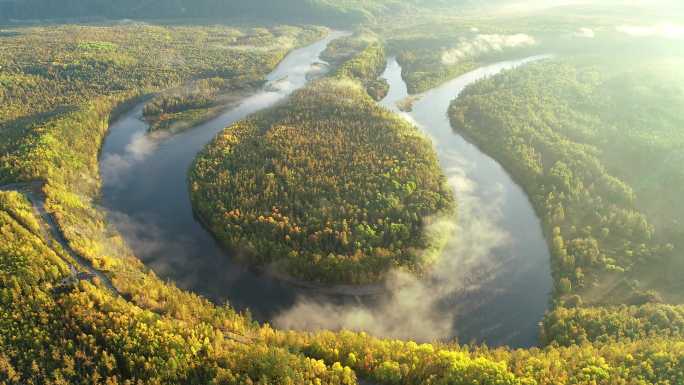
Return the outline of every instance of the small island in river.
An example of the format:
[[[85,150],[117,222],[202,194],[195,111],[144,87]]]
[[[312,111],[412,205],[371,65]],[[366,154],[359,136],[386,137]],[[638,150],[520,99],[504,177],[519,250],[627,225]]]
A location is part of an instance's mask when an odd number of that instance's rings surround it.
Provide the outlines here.
[[[211,231],[225,246],[240,251],[237,255],[250,264],[265,266],[300,280],[334,284],[344,283],[365,284],[380,281],[390,269],[401,268],[420,274],[435,261],[446,242],[446,231],[441,233],[439,223],[453,217],[454,197],[439,166],[431,143],[413,126],[376,104],[358,83],[352,80],[323,79],[296,93],[284,104],[233,125],[220,134],[198,157],[190,174],[191,196],[195,210]]]

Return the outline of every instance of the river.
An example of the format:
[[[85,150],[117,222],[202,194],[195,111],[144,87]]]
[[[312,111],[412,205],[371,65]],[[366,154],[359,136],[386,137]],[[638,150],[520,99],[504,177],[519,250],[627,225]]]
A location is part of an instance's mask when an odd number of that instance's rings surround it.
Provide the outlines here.
[[[234,263],[194,217],[187,188],[187,172],[198,152],[223,128],[255,112],[273,105],[307,83],[307,74],[330,41],[344,34],[336,32],[319,42],[291,52],[267,78],[272,85],[242,101],[239,105],[216,118],[189,130],[169,136],[163,133],[147,134],[147,124],[141,120],[143,103],[138,105],[112,123],[102,150],[100,165],[103,182],[101,203],[107,211],[110,222],[114,224],[139,258],[162,278],[175,282],[179,287],[198,293],[218,303],[228,303],[240,310],[249,309],[256,320],[263,321],[278,320],[299,309],[302,303],[325,304],[319,317],[330,321],[336,317],[335,311],[345,313],[350,309],[375,309],[392,301],[388,297],[397,297],[396,291],[364,298],[324,294],[319,291],[292,286]],[[467,199],[474,215],[462,215],[466,206],[459,194],[461,218],[483,218],[492,213],[494,220],[492,224],[504,239],[484,240],[498,246],[494,249],[482,244],[487,253],[475,263],[459,264],[465,249],[460,248],[457,257],[447,254],[443,257],[455,263],[441,264],[426,289],[435,290],[430,307],[449,328],[436,337],[447,338],[458,336],[463,343],[472,340],[498,345],[529,346],[536,342],[537,325],[547,304],[550,281],[548,252],[539,223],[526,197],[495,162],[450,131],[445,113],[448,102],[456,96],[458,88],[487,73],[475,72],[427,93],[416,105],[412,116],[435,140],[442,164],[453,182],[455,173],[474,187]],[[396,61],[390,61],[386,75],[392,85],[390,94],[383,103],[388,106],[405,95],[405,88]],[[407,323],[400,337],[411,338],[423,325]],[[401,319],[408,319],[418,313],[409,308]],[[383,323],[383,313],[375,313],[374,323]],[[310,323],[296,323],[292,327],[309,328]],[[455,187],[460,194],[464,186],[456,182]],[[469,224],[460,219],[461,228]],[[513,64],[501,64],[501,69]],[[455,154],[458,162],[449,158]],[[489,208],[480,210],[478,204]],[[458,237],[466,233],[459,230]]]
[[[443,292],[444,298],[443,305],[457,311],[454,322],[462,342],[485,341],[493,345],[503,344],[522,347],[535,345],[538,338],[538,324],[549,304],[552,287],[549,250],[543,235],[541,224],[526,194],[497,162],[452,130],[447,114],[450,104],[466,86],[486,77],[548,56],[534,56],[522,60],[501,62],[472,71],[418,96],[410,113],[400,112],[395,104],[408,96],[407,87],[401,76],[401,68],[395,59],[390,59],[383,77],[390,83],[390,92],[381,103],[416,124],[432,141],[443,169],[456,194],[459,206],[458,225],[449,247],[435,273],[437,282],[435,290]]]

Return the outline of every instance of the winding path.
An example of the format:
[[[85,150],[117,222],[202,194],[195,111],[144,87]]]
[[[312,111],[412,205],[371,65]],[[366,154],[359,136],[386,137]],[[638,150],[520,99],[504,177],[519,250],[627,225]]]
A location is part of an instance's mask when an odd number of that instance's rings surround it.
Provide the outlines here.
[[[121,296],[121,294],[113,284],[110,278],[101,271],[95,268],[91,262],[76,252],[69,244],[66,240],[62,231],[51,214],[48,213],[45,207],[45,196],[42,190],[45,182],[35,182],[17,183],[0,186],[0,191],[7,192],[15,191],[23,194],[31,203],[35,213],[42,219],[41,225],[43,240],[48,246],[55,241],[68,253],[75,263],[67,259],[63,258],[64,263],[68,265],[74,278],[79,271],[90,273],[97,278],[105,288],[116,295]]]

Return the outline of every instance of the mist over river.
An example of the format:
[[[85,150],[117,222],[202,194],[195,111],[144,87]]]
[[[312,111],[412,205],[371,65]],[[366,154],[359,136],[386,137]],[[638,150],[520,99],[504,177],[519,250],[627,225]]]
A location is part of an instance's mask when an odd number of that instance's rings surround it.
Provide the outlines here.
[[[138,256],[161,277],[173,281],[180,287],[200,294],[218,303],[228,302],[239,310],[249,309],[256,320],[273,322],[277,327],[307,329],[343,327],[368,331],[377,335],[422,340],[458,338],[460,342],[478,341],[493,345],[530,346],[537,342],[537,326],[547,306],[551,287],[548,250],[539,221],[526,196],[498,164],[451,130],[446,114],[449,104],[466,85],[485,77],[539,58],[500,63],[476,70],[423,94],[410,114],[401,114],[413,121],[432,139],[445,172],[455,190],[458,203],[458,224],[452,229],[454,236],[432,276],[420,281],[402,274],[392,274],[381,294],[362,297],[326,294],[316,289],[307,289],[283,282],[235,263],[193,216],[187,185],[187,172],[197,154],[222,129],[254,112],[270,107],[307,83],[307,73],[320,62],[320,55],[330,41],[345,34],[334,31],[330,36],[309,46],[292,51],[268,77],[269,85],[218,117],[192,129],[172,135],[161,133],[147,134],[147,124],[141,120],[143,103],[113,122],[102,150],[100,165],[103,180],[102,202],[111,220]],[[391,109],[407,95],[399,64],[392,58],[384,75],[391,85],[390,93],[381,103]]]
[[[498,163],[452,130],[447,114],[451,102],[469,85],[478,80],[549,56],[535,56],[520,60],[501,62],[474,70],[418,96],[410,113],[400,112],[395,104],[408,96],[406,85],[401,76],[401,68],[395,59],[390,59],[384,76],[390,84],[390,94],[381,102],[418,126],[432,141],[448,180],[455,190],[458,203],[458,224],[451,242],[435,272],[431,290],[438,299],[435,306],[456,310],[455,324],[462,342],[485,341],[493,345],[529,346],[536,343],[538,335],[538,324],[547,308],[552,288],[549,250],[543,235],[541,224],[527,196]]]

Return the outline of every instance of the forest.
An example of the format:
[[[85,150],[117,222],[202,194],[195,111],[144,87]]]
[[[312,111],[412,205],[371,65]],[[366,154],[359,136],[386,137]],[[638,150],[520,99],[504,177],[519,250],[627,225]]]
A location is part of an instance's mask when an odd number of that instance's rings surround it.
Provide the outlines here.
[[[455,1],[249,1],[162,1],[139,2],[0,0],[0,230],[0,384],[369,384],[378,385],[512,384],[661,385],[684,384],[684,325],[681,208],[684,92],[681,37],[671,28],[673,38],[631,37],[653,31],[628,26],[682,19],[681,3],[663,1],[665,10],[589,5],[535,11],[522,18],[515,13],[445,12]],[[388,90],[379,77],[387,58],[396,55],[411,93],[420,93],[483,64],[540,53],[556,53],[555,57],[502,73],[468,87],[449,109],[453,128],[501,163],[527,193],[542,223],[552,257],[554,288],[548,313],[541,322],[539,346],[522,349],[445,341],[425,343],[379,338],[363,332],[278,330],[225,303],[212,301],[158,277],[133,251],[99,205],[101,178],[97,157],[111,121],[141,100],[152,129],[189,129],[258,87],[287,53],[322,38],[329,29],[293,23],[360,26],[354,35],[332,42],[323,56],[331,71],[281,104],[238,123],[217,137],[191,170],[193,203],[216,235],[229,243],[245,241],[259,253],[249,258],[279,260],[289,274],[318,281],[364,283],[376,281],[388,267],[400,267],[421,274],[445,239],[427,237],[425,216],[450,213],[459,198],[448,190],[429,141],[396,115],[375,104]],[[214,25],[201,18],[235,14],[269,21]],[[86,24],[39,24],[37,19],[63,19]],[[147,18],[147,22],[105,20],[133,17]]]
[[[447,0],[375,0],[371,1],[357,0],[334,1],[328,0],[253,0],[248,2],[236,0],[155,0],[142,2],[131,0],[112,2],[104,0],[71,0],[67,1],[55,0],[5,0],[0,3],[0,20],[35,20],[39,19],[96,20],[138,18],[157,19],[200,18],[215,20],[222,18],[246,18],[268,20],[291,23],[306,23],[326,21],[329,26],[352,26],[361,23],[371,22],[385,14],[414,11],[418,5],[422,7],[429,5],[439,7],[447,4],[461,3],[465,1]]]
[[[555,35],[549,36],[544,24],[545,16],[530,17],[529,21],[516,19],[508,20],[504,23],[489,23],[475,22],[469,18],[462,18],[446,13],[440,17],[432,15],[412,19],[408,16],[402,17],[402,23],[382,23],[375,32],[386,37],[387,50],[393,54],[402,68],[402,76],[406,83],[410,94],[419,94],[484,65],[533,55],[548,49],[557,50]]]
[[[173,315],[157,309],[144,309],[89,282],[83,281],[69,291],[59,291],[60,280],[69,276],[68,257],[49,235],[43,234],[29,202],[17,192],[1,192],[0,197],[0,332],[0,382],[7,384],[57,384],[90,383],[122,384],[137,383],[235,384],[258,383],[311,383],[314,379],[332,384],[353,384],[355,377],[351,371],[338,365],[334,368],[319,361],[292,354],[285,348],[270,347],[249,337],[257,329],[249,320],[227,308],[214,307],[203,300],[176,293],[157,280],[158,291],[167,292],[172,301],[190,311]]]
[[[332,41],[322,55],[322,59],[327,60],[334,70],[332,76],[342,79],[350,78],[360,82],[365,88],[367,93],[376,101],[382,100],[387,94],[389,87],[385,79],[380,78],[385,68],[387,59],[384,46],[377,35],[367,33],[363,33]]]
[[[432,264],[446,241],[438,232],[429,231],[431,225],[447,219],[453,212],[453,198],[430,145],[413,127],[375,105],[374,101],[348,77],[344,81],[336,77],[332,80],[321,80],[294,94],[286,104],[234,125],[218,136],[197,159],[190,176],[191,196],[195,209],[222,243],[241,252],[246,261],[261,266],[268,265],[278,271],[306,281],[359,284],[377,282],[392,268],[403,268],[419,274]],[[339,72],[352,68],[360,66],[344,64]]]
[[[124,26],[120,27],[88,27],[67,26],[51,29],[49,35],[43,27],[21,29],[20,33],[2,37],[2,102],[0,179],[3,186],[41,180],[46,212],[54,217],[70,248],[111,279],[118,295],[109,292],[98,280],[83,281],[69,291],[58,290],[63,279],[73,276],[67,265],[76,265],[53,235],[40,228],[47,226],[23,197],[15,192],[1,192],[0,257],[1,295],[0,318],[0,382],[10,384],[119,383],[236,383],[301,383],[318,378],[327,383],[350,383],[350,373],[340,369],[338,374],[322,363],[261,344],[244,345],[254,326],[248,318],[226,307],[215,306],[199,296],[182,291],[156,277],[131,252],[93,203],[100,184],[96,156],[110,119],[141,95],[221,73],[248,76],[259,70],[262,78],[290,48],[277,44],[273,50],[249,54],[240,49],[227,56],[224,48],[206,48],[197,53],[197,39],[225,39],[226,44],[241,45],[239,37],[277,40],[278,36],[294,37],[294,44],[305,44],[321,36],[324,30],[283,27],[272,30],[241,30],[233,28]],[[217,344],[224,344],[212,365],[205,361],[209,350],[216,352]],[[182,59],[186,66],[172,65]]]
[[[603,64],[591,58],[576,58],[571,61],[549,60],[507,73],[469,87],[452,106],[450,113],[454,128],[465,133],[489,152],[496,155],[526,189],[543,220],[553,253],[557,297],[579,294],[573,301],[608,303],[680,302],[679,280],[674,272],[680,268],[682,235],[676,224],[682,214],[673,203],[684,187],[681,171],[671,160],[681,154],[681,116],[676,112],[684,106],[681,79],[674,68],[654,60],[642,62],[620,70],[614,62]],[[656,180],[669,180],[669,188],[664,192]],[[639,73],[633,70],[639,64]]]
[[[676,160],[683,152],[681,111],[684,106],[684,79],[678,69],[681,64],[680,56],[663,57],[661,49],[672,43],[619,42],[632,49],[602,55],[588,54],[546,60],[498,75],[469,87],[451,105],[450,116],[453,127],[496,158],[525,189],[542,220],[552,254],[555,307],[543,320],[542,340],[548,344],[570,347],[584,344],[607,345],[654,339],[681,341],[682,287],[679,277],[682,267],[682,233],[678,222],[683,214],[675,202],[684,187],[681,170]]]
[[[150,125],[149,131],[165,130],[175,132],[194,127],[214,117],[234,105],[247,94],[256,89],[263,81],[259,79],[250,80],[243,77],[236,79],[227,79],[218,77],[195,80],[178,88],[163,91],[154,96],[143,108],[143,116]]]

